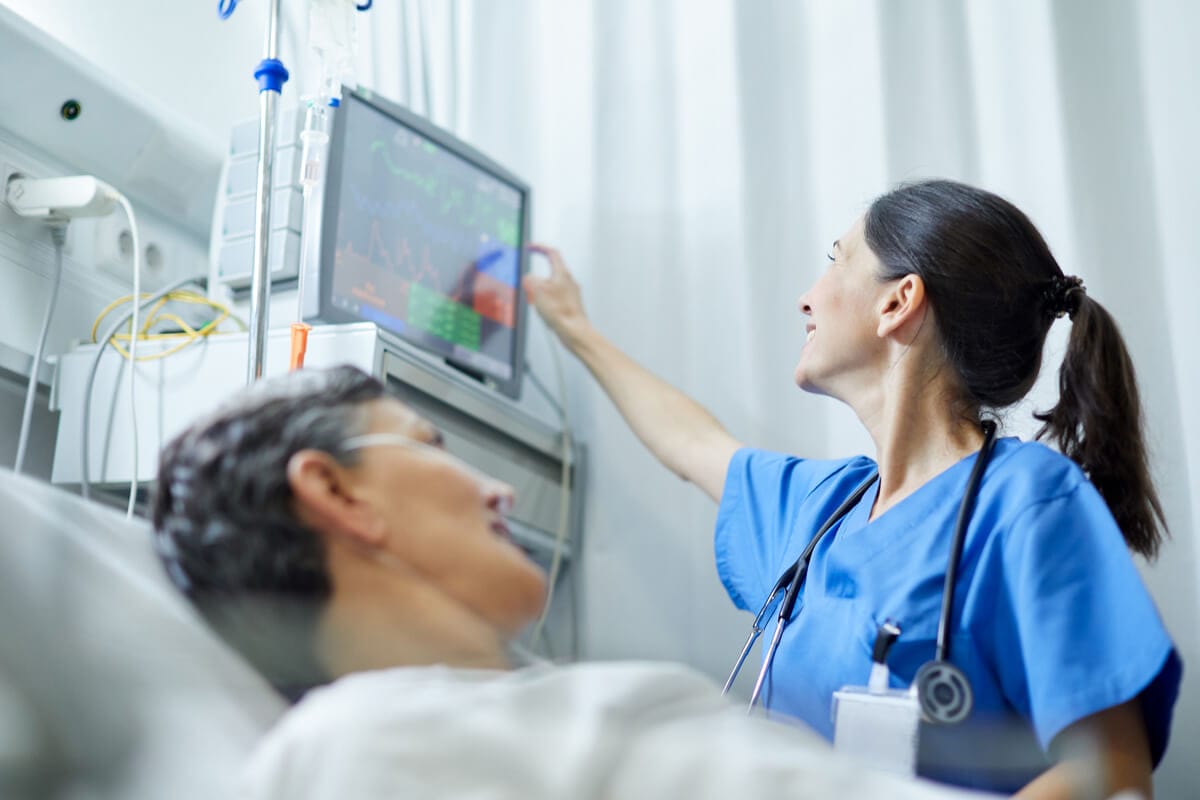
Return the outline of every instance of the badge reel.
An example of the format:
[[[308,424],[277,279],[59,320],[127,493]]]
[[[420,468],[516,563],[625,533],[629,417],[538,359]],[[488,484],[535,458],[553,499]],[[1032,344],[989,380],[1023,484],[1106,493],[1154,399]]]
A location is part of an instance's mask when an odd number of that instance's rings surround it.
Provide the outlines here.
[[[879,627],[873,648],[871,673],[867,686],[846,686],[833,694],[834,748],[889,772],[910,776],[916,775],[920,723],[955,724],[967,719],[973,706],[973,695],[969,683],[960,670],[948,661],[939,659],[924,664],[918,672],[912,685],[906,689],[888,688],[889,672],[886,662],[887,655],[901,632],[899,626],[889,621]]]

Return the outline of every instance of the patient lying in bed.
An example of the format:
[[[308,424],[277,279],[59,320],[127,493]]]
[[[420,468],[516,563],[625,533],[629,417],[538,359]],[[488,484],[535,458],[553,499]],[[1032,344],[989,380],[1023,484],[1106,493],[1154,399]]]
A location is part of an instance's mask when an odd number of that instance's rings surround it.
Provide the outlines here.
[[[874,772],[836,756],[818,736],[745,714],[727,704],[707,678],[682,667],[656,663],[598,663],[567,666],[521,665],[510,653],[512,639],[540,613],[545,595],[544,575],[509,537],[502,514],[512,501],[511,489],[474,471],[441,449],[439,432],[360,371],[304,371],[258,385],[221,411],[180,435],[163,453],[153,513],[159,551],[170,575],[213,625],[276,685],[300,700],[260,744],[245,774],[246,794],[254,798],[542,797],[856,797],[931,798],[967,796],[958,791]]]

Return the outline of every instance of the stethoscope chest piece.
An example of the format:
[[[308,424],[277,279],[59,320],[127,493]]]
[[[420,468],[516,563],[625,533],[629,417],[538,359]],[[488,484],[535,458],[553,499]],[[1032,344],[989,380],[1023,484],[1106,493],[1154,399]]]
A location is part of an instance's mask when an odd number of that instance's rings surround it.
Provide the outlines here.
[[[914,680],[918,699],[924,718],[931,723],[950,725],[961,723],[969,716],[973,708],[973,693],[969,680],[962,670],[949,661],[936,660],[925,663],[918,671]]]

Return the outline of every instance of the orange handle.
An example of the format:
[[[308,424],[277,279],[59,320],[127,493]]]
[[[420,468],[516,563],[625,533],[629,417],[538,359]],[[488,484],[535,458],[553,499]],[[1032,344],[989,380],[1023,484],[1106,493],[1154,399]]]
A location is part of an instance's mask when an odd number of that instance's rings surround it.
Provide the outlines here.
[[[307,339],[311,326],[306,323],[291,323],[291,349],[289,363],[289,371],[303,368],[307,345]]]

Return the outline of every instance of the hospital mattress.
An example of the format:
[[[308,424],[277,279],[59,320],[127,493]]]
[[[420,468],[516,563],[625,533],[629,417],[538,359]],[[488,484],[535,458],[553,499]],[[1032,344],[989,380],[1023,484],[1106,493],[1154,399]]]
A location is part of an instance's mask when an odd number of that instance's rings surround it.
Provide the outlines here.
[[[216,798],[233,796],[237,769],[257,740],[284,710],[282,699],[236,654],[214,636],[166,578],[154,554],[149,525],[43,483],[0,469],[0,796],[7,798],[45,797],[130,798]]]

